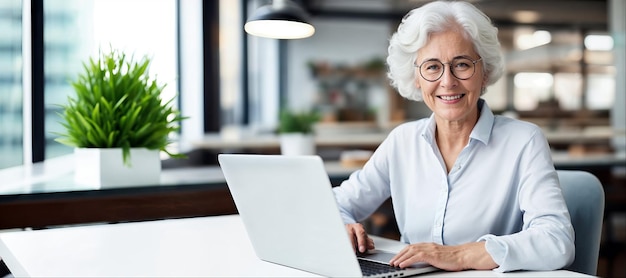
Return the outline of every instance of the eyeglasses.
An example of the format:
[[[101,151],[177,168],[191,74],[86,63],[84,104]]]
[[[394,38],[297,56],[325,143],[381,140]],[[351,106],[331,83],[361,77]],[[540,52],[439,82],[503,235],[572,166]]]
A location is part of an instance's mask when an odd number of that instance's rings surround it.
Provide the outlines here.
[[[448,63],[444,63],[438,60],[428,60],[419,65],[414,65],[419,68],[420,75],[426,80],[432,82],[439,80],[442,77],[445,70],[445,65],[449,65],[451,72],[453,76],[460,80],[466,80],[470,78],[474,75],[475,71],[475,64],[482,60],[482,57],[477,60],[472,60],[468,58],[463,57],[459,57],[454,59]]]

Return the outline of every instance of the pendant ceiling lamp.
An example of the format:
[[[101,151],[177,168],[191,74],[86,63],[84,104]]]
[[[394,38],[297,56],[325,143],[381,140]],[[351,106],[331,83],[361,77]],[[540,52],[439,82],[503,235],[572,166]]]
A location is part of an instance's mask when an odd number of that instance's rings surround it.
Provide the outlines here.
[[[314,34],[315,28],[309,22],[309,17],[304,9],[289,0],[274,0],[272,4],[266,5],[257,9],[248,20],[244,26],[244,30],[249,34],[256,36],[277,39],[298,39],[310,37]]]

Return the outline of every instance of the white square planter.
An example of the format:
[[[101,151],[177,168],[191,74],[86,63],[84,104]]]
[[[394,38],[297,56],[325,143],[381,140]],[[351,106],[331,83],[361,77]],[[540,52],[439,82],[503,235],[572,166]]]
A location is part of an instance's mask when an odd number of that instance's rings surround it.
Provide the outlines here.
[[[313,134],[293,133],[284,133],[279,135],[281,154],[284,155],[316,155],[316,148],[315,137]]]
[[[122,148],[77,148],[74,150],[75,164],[75,182],[81,184],[92,185],[102,187],[113,187],[139,185],[160,184],[161,163],[159,150],[150,150],[143,148],[132,148],[130,152],[130,167],[123,163]]]

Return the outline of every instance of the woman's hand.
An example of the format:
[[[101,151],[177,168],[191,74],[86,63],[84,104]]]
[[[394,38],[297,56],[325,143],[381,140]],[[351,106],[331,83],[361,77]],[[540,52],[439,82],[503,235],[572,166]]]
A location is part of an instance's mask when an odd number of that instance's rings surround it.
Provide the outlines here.
[[[458,271],[468,269],[475,269],[488,270],[496,268],[498,266],[487,252],[485,248],[485,242],[474,242],[455,246],[446,246],[433,243],[422,243],[412,244],[406,247],[395,256],[389,263],[393,266],[404,268],[418,262],[425,262],[443,270],[454,271]]]
[[[352,224],[346,224],[346,229],[348,233],[349,237],[352,241],[352,245],[355,252],[363,253],[367,251],[375,248],[373,239],[369,238],[362,224],[358,223]]]

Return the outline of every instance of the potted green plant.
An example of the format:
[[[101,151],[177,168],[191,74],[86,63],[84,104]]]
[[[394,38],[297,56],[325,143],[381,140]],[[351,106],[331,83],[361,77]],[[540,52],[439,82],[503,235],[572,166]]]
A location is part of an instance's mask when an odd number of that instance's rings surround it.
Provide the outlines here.
[[[160,152],[164,152],[174,158],[180,157],[184,155],[169,152],[166,148],[171,142],[170,134],[179,130],[181,121],[185,118],[171,106],[172,99],[164,103],[161,94],[166,85],[161,85],[149,75],[150,58],[145,56],[138,61],[112,48],[110,52],[100,52],[96,59],[90,58],[88,63],[83,63],[84,70],[72,84],[76,95],[68,97],[66,104],[61,105],[63,111],[59,116],[64,120],[63,125],[66,131],[56,141],[75,148],[76,169],[75,178],[77,182],[98,185],[154,184],[159,182],[161,169]]]
[[[313,125],[320,120],[320,114],[314,111],[305,111],[299,112],[287,110],[283,110],[280,114],[278,131],[280,139],[281,154],[286,155],[312,155],[316,153],[315,142],[315,138],[313,132]]]

